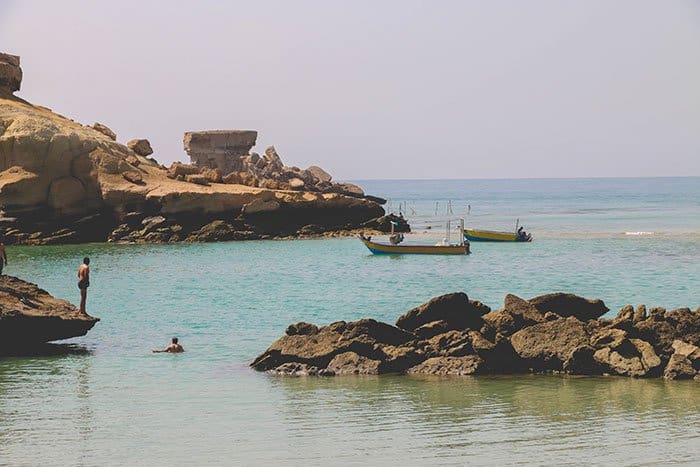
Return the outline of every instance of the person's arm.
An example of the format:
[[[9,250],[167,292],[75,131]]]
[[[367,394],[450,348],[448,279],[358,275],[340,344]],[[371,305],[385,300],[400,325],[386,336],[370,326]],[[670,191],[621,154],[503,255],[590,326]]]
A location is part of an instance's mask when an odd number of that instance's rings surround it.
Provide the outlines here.
[[[6,265],[8,264],[7,259],[6,250],[3,246],[2,251],[2,257],[4,261],[5,266]]]

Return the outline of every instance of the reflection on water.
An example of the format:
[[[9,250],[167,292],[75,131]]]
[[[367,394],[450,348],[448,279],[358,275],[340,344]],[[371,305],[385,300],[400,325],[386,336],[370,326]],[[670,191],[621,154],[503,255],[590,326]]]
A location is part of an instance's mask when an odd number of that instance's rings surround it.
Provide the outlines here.
[[[0,348],[0,358],[7,357],[28,357],[55,356],[78,355],[85,355],[89,354],[93,351],[83,345],[73,344],[42,343],[24,347],[16,347],[9,349],[4,349]]]
[[[697,441],[700,421],[700,401],[697,384],[618,378],[582,378],[532,375],[520,377],[470,377],[460,378],[402,377],[274,378],[269,381],[283,395],[285,425],[289,426],[293,444],[306,446],[301,457],[321,460],[330,456],[343,462],[355,462],[359,445],[367,452],[360,459],[376,461],[421,462],[439,456],[441,463],[464,463],[465,459],[480,463],[544,462],[551,463],[597,463],[602,449],[607,462],[639,463],[675,461],[688,462],[695,460],[700,453]],[[317,438],[330,440],[330,444],[312,442]],[[658,443],[659,436],[665,439],[664,446]]]

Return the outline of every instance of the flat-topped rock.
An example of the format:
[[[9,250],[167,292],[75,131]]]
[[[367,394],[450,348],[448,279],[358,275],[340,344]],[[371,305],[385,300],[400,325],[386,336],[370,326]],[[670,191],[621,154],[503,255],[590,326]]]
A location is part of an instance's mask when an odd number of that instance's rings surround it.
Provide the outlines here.
[[[28,348],[43,343],[71,338],[85,335],[100,319],[82,313],[73,305],[67,301],[53,297],[47,292],[36,285],[8,275],[0,275],[0,354],[4,351]]]
[[[243,150],[247,153],[256,143],[258,133],[254,130],[206,130],[202,131],[194,131],[186,132],[184,136],[184,146],[187,153],[194,152],[218,151],[225,152],[234,152],[239,150]]]

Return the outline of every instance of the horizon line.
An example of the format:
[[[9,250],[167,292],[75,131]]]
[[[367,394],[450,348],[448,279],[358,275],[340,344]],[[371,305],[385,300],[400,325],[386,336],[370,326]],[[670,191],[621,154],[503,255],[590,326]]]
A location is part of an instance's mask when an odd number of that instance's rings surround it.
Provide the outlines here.
[[[578,177],[510,177],[498,178],[484,177],[462,178],[356,178],[340,179],[340,180],[369,181],[443,181],[486,180],[492,181],[501,180],[580,180],[603,179],[679,179],[700,178],[700,175],[667,175],[663,176],[600,176]]]

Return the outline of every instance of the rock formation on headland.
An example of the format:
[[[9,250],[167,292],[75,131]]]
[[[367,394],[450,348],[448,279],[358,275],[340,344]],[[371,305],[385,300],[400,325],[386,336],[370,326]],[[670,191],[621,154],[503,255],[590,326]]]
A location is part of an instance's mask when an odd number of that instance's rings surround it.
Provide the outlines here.
[[[61,340],[85,335],[100,319],[83,314],[74,306],[66,301],[52,297],[49,293],[32,284],[11,276],[0,275],[0,354],[21,349],[29,349],[37,345],[56,340]]]
[[[20,87],[21,75],[18,57],[0,54],[0,232],[6,243],[37,244],[74,243],[93,241],[171,242],[178,241],[208,241],[265,238],[313,234],[374,226],[384,212],[378,201],[351,187],[318,191],[319,172],[304,171],[303,186],[284,172],[279,179],[265,178],[266,174],[277,176],[277,172],[245,172],[247,166],[238,166],[242,171],[224,172],[236,151],[247,154],[250,147],[245,144],[255,143],[255,132],[234,142],[230,132],[225,132],[222,142],[210,132],[188,134],[195,161],[203,166],[176,163],[169,171],[148,156],[154,151],[146,139],[133,139],[126,145],[119,143],[113,131],[103,124],[83,125],[12,95]],[[220,160],[216,156],[222,147],[231,149],[222,151]],[[208,144],[197,137],[205,134]]]
[[[395,326],[370,319],[349,322],[341,321],[322,327],[303,322],[288,326],[285,336],[275,342],[250,365],[257,370],[286,375],[331,375],[396,373],[442,375],[510,374],[532,372],[541,373],[550,372],[580,375],[617,375],[637,377],[664,377],[668,379],[700,379],[700,308],[693,312],[688,308],[667,311],[662,308],[652,308],[648,314],[644,304],[635,309],[630,305],[623,308],[614,320],[600,318],[609,310],[601,300],[590,300],[570,294],[555,293],[526,300],[507,294],[503,309],[494,312],[480,302],[471,300],[462,292],[437,297],[399,317]]]
[[[276,190],[289,190],[328,193],[338,193],[353,197],[366,198],[383,203],[382,199],[366,195],[359,186],[349,183],[332,183],[332,176],[320,167],[312,166],[306,169],[285,166],[274,146],[268,147],[262,156],[249,150],[256,144],[257,132],[252,130],[210,130],[185,133],[184,147],[191,159],[192,170],[206,176],[204,181],[214,181],[239,184]],[[171,176],[176,176],[177,164],[171,168]]]

